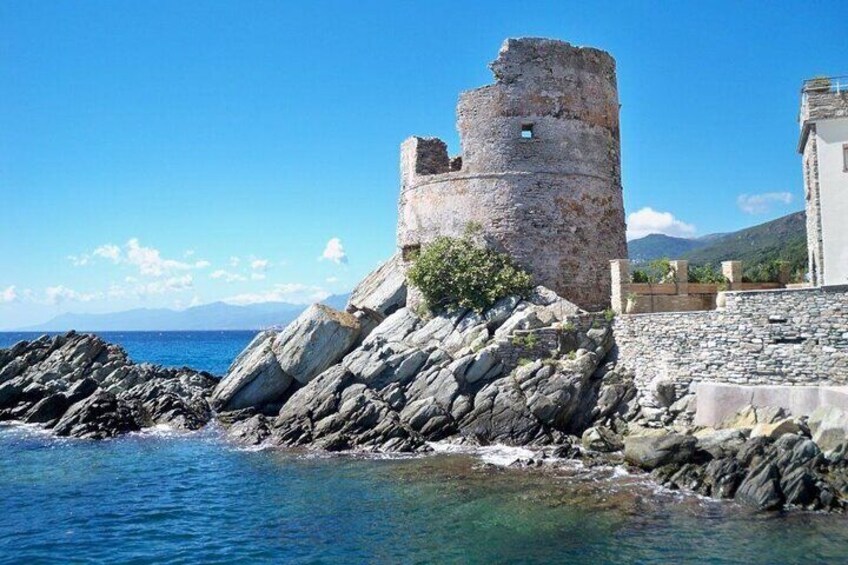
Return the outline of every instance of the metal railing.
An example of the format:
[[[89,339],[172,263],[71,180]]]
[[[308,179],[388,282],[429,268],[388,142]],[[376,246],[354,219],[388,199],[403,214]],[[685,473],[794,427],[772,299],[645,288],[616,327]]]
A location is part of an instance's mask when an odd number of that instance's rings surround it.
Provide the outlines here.
[[[816,77],[803,81],[801,92],[806,93],[814,92],[818,93],[825,92],[833,92],[835,93],[848,92],[848,74],[843,76],[821,77]]]

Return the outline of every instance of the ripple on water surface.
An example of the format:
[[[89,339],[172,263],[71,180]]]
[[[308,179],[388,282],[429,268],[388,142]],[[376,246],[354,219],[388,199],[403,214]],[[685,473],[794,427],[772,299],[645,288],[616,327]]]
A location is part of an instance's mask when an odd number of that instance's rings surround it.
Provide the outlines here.
[[[475,453],[441,453],[420,458],[306,457],[276,452],[233,449],[221,443],[214,429],[186,435],[161,430],[103,442],[57,440],[33,428],[0,426],[0,562],[73,561],[223,563],[236,561],[269,562],[361,561],[444,562],[697,562],[734,563],[841,562],[848,539],[848,518],[805,513],[755,515],[733,505],[658,490],[637,475],[622,474],[612,469],[591,471],[575,466],[560,470],[521,470],[488,465]]]

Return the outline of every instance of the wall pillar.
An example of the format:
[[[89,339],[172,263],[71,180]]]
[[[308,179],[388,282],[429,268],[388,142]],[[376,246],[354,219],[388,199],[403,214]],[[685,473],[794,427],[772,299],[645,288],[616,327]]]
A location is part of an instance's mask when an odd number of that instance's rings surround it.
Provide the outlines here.
[[[790,281],[791,277],[791,266],[789,262],[780,261],[778,268],[777,282],[785,287]]]
[[[676,260],[674,261],[670,261],[670,265],[673,271],[676,288],[676,293],[679,295],[688,295],[688,261],[684,260]]]
[[[727,279],[729,284],[728,288],[733,289],[735,284],[740,284],[742,281],[742,261],[725,261],[721,263],[722,274]]]
[[[626,304],[627,298],[626,294],[623,290],[623,285],[630,283],[630,261],[626,259],[616,259],[610,261],[611,277],[611,308],[617,313],[624,313],[626,310]]]

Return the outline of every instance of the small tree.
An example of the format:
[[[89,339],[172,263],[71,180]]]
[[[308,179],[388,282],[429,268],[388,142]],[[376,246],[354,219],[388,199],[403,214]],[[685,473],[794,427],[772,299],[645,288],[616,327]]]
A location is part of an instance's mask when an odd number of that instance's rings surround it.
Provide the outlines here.
[[[716,284],[722,284],[728,282],[725,276],[715,267],[710,262],[703,265],[690,266],[688,274],[688,282],[693,283]]]
[[[408,281],[420,290],[429,308],[434,311],[447,310],[458,307],[483,311],[500,299],[512,295],[526,296],[532,288],[532,277],[515,264],[509,255],[489,249],[475,242],[473,230],[468,230],[463,238],[439,237],[423,248],[408,272]]]
[[[632,282],[637,283],[658,284],[673,278],[674,271],[668,258],[662,258],[651,261],[641,268],[633,271],[631,275]]]

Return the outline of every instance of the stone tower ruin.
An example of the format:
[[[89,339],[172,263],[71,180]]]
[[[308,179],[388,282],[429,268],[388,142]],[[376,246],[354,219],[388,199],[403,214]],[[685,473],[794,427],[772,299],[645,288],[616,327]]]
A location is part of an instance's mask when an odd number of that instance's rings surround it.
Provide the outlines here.
[[[487,245],[508,253],[534,276],[535,283],[546,286],[585,309],[598,310],[608,306],[610,293],[610,260],[627,256],[620,170],[619,108],[614,59],[606,52],[549,39],[523,38],[506,40],[491,67],[496,83],[461,93],[457,110],[461,155],[450,159],[445,142],[435,138],[410,137],[401,146],[401,188],[397,240],[404,257],[440,235],[461,236],[469,224],[480,225]]]

